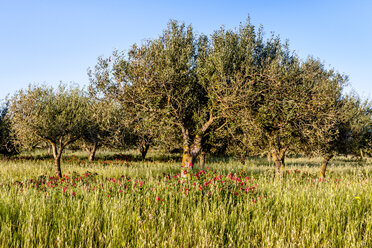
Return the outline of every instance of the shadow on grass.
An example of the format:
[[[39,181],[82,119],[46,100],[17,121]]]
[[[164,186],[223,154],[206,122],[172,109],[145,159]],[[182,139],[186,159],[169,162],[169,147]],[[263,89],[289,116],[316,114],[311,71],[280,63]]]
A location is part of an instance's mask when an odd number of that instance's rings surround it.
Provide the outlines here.
[[[88,161],[87,155],[82,153],[77,155],[68,153],[62,155],[63,162],[82,166],[98,164],[108,165],[109,164],[120,164],[128,166],[130,162],[152,162],[175,163],[180,163],[182,159],[182,154],[176,153],[175,154],[169,153],[160,153],[160,152],[148,154],[148,155],[144,160],[139,154],[127,153],[122,153],[102,154],[98,153],[94,161]],[[275,166],[273,162],[266,159],[268,158],[258,157],[250,157],[246,159],[244,165],[240,163],[235,157],[209,156],[206,159],[206,164],[221,163],[235,163],[239,164],[238,168],[262,167],[266,166],[274,168]],[[53,155],[49,153],[31,154],[21,154],[9,157],[7,156],[0,156],[0,161],[47,161],[53,163]],[[361,167],[371,163],[366,160],[351,157],[336,157],[329,162],[329,165],[333,167],[342,167],[346,166],[357,167]],[[286,159],[286,166],[291,167],[291,166],[310,167],[319,167],[321,164],[321,159],[310,159],[305,157],[293,156]]]
[[[100,163],[100,162],[104,163],[108,163],[114,161],[119,162],[117,161],[128,162],[179,162],[183,159],[180,154],[159,154],[148,156],[144,159],[139,155],[128,154],[122,153],[117,153],[113,154],[97,154],[94,161],[88,161],[87,155],[63,154],[62,157],[63,162],[71,163],[75,164],[76,163]],[[53,161],[54,159],[53,155],[49,154],[36,154],[32,155],[27,155],[5,156],[0,156],[0,160],[5,161]]]

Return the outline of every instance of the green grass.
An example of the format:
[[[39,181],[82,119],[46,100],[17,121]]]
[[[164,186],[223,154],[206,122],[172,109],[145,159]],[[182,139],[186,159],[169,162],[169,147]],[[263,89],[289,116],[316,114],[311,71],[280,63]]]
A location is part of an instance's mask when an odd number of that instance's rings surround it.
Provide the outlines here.
[[[263,159],[252,159],[244,166],[233,160],[215,159],[207,164],[209,168],[202,174],[196,167],[195,174],[189,180],[178,177],[179,165],[175,156],[161,156],[154,151],[146,161],[140,161],[133,152],[122,158],[109,152],[98,154],[98,161],[89,163],[85,161],[86,154],[78,152],[68,152],[62,164],[63,180],[54,178],[52,159],[42,153],[31,154],[38,159],[32,159],[26,154],[15,160],[0,160],[0,247],[211,247],[372,247],[372,159],[362,162],[340,157],[331,161],[325,182],[317,178],[320,159],[288,158],[285,179],[277,179],[273,176],[274,168]],[[166,163],[167,158],[174,161]]]

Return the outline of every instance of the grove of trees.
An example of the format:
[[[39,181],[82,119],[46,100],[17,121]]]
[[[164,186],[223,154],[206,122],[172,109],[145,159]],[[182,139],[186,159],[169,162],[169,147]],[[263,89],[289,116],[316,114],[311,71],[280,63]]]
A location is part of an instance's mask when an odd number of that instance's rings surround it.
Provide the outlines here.
[[[62,175],[60,163],[63,150],[76,141],[89,152],[89,159],[93,160],[98,147],[103,146],[123,148],[137,146],[144,159],[150,146],[160,147],[167,150],[179,149],[183,151],[181,172],[185,176],[192,170],[199,155],[203,164],[205,153],[231,155],[244,159],[248,156],[268,154],[273,158],[278,176],[283,174],[286,154],[291,153],[302,154],[306,156],[322,156],[323,160],[320,176],[324,178],[328,161],[336,154],[371,156],[372,108],[368,100],[364,101],[354,94],[345,94],[344,89],[349,79],[333,69],[327,69],[321,61],[312,57],[301,59],[279,36],[271,35],[266,39],[262,28],[257,28],[248,21],[231,31],[222,27],[210,36],[196,34],[193,27],[172,20],[158,38],[135,44],[126,52],[116,51],[108,58],[99,58],[95,66],[89,70],[90,84],[87,91],[62,85],[55,89],[42,85],[30,85],[28,89],[17,92],[11,99],[1,115],[1,145],[7,137],[12,137],[15,148],[33,147],[39,142],[46,141],[51,145],[55,162],[56,174]]]

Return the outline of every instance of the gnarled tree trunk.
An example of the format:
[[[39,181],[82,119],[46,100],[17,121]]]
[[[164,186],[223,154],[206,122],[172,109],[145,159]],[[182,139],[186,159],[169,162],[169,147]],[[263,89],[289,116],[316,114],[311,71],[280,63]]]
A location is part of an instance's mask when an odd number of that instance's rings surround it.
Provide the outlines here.
[[[139,146],[139,151],[141,154],[143,160],[144,160],[146,156],[149,149],[150,145],[149,139],[145,138],[143,138]]]
[[[185,175],[189,172],[188,171],[193,169],[195,162],[196,158],[200,152],[201,150],[201,141],[202,139],[200,135],[196,135],[193,142],[191,146],[187,144],[184,144],[184,148],[182,162],[181,169],[182,167],[182,174]]]
[[[331,158],[332,160],[333,155],[327,154],[323,156],[323,159],[320,172],[320,178],[325,178],[326,171],[328,163],[330,160]]]
[[[67,140],[64,144],[63,140],[63,136],[62,136],[60,137],[59,138],[57,142],[56,142],[52,140],[48,140],[49,143],[51,144],[54,158],[54,162],[56,173],[59,177],[62,177],[61,164],[61,159],[62,153],[65,147],[66,147],[70,144],[76,141],[79,137],[75,137],[69,140]]]
[[[93,161],[95,159],[95,155],[97,150],[99,146],[98,142],[93,142],[93,144],[91,146],[87,145],[85,146],[85,150],[87,151],[89,155],[88,154],[88,159],[89,161]]]
[[[213,122],[214,118],[210,116],[210,119],[206,122],[195,136],[191,146],[190,147],[189,137],[189,133],[187,129],[186,128],[182,128],[183,137],[184,143],[184,148],[182,161],[181,170],[182,170],[181,175],[184,177],[186,177],[189,171],[193,169],[195,161],[200,152],[202,148],[202,139],[205,133],[210,126]]]
[[[242,165],[245,165],[246,160],[246,156],[245,155],[241,155],[240,157],[239,155],[239,160]]]
[[[63,149],[64,148],[60,145],[58,149],[57,150],[57,145],[55,143],[51,143],[54,158],[54,162],[56,173],[59,177],[62,177],[61,164],[61,157]]]
[[[272,152],[272,158],[275,164],[276,168],[276,173],[279,177],[283,177],[284,176],[285,162],[285,157],[286,149],[283,148],[278,150],[274,149]]]
[[[95,155],[98,147],[98,142],[94,142],[92,146],[89,150],[89,156],[88,160],[91,161],[93,161],[95,159]]]

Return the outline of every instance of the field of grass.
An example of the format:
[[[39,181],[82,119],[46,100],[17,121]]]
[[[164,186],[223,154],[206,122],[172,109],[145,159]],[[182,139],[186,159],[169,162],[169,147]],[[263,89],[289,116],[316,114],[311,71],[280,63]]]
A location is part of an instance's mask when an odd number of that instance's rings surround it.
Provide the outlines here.
[[[0,247],[278,247],[372,247],[372,160],[358,161],[345,158],[331,160],[325,181],[318,178],[320,159],[288,158],[284,179],[274,178],[274,167],[261,158],[252,159],[243,165],[231,159],[211,159],[203,170],[196,165],[195,172],[186,179],[179,176],[180,165],[176,157],[162,156],[150,152],[148,160],[141,161],[132,154],[118,155],[108,152],[98,154],[96,162],[86,162],[86,154],[77,152],[67,152],[62,163],[63,178],[55,178],[52,159],[42,153],[25,154],[13,159],[1,158],[0,163]]]

